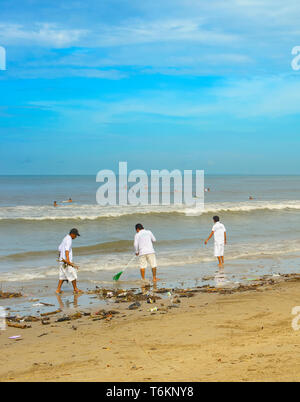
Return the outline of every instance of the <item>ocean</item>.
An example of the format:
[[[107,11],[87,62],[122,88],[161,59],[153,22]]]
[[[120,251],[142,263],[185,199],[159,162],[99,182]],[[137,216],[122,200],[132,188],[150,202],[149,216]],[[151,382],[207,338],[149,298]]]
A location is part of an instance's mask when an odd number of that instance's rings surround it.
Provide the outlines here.
[[[209,283],[205,277],[216,274],[217,268],[216,259],[213,255],[213,239],[205,246],[204,241],[210,233],[213,224],[212,216],[217,214],[226,227],[228,242],[225,251],[225,270],[226,280],[233,282],[252,279],[265,274],[299,272],[300,242],[300,176],[214,176],[205,175],[205,186],[211,189],[205,193],[205,210],[179,206],[146,206],[140,207],[128,206],[102,207],[96,204],[96,192],[99,187],[95,176],[0,176],[0,286],[4,289],[22,289],[33,294],[44,285],[51,292],[55,290],[58,276],[57,249],[63,237],[75,226],[82,235],[73,241],[74,260],[80,267],[78,284],[82,288],[112,285],[112,276],[126,266],[133,254],[134,225],[140,222],[154,233],[157,239],[155,246],[158,262],[158,276],[163,286],[191,286]],[[123,286],[135,284],[140,279],[137,260],[134,260],[121,278]],[[62,202],[72,197],[73,203]],[[151,276],[149,269],[145,274],[150,280]],[[59,207],[52,207],[55,199]],[[255,199],[249,201],[249,195]]]

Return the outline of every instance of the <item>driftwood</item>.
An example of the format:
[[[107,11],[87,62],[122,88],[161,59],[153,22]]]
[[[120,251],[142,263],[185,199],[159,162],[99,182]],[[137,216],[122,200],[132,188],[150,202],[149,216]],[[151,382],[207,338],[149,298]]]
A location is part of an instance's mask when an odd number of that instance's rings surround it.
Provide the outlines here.
[[[12,327],[20,329],[24,329],[31,328],[31,325],[26,324],[22,324],[16,323],[7,322],[7,326],[10,327]]]
[[[56,314],[61,312],[61,311],[59,308],[58,310],[50,312],[39,314],[43,317]]]

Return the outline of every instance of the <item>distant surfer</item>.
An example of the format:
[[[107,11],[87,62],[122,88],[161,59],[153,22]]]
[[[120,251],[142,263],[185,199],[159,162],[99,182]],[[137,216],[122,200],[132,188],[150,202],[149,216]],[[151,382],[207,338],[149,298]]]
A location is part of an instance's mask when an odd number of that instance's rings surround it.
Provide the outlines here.
[[[212,228],[212,231],[207,240],[205,240],[205,246],[213,235],[214,237],[214,256],[218,258],[219,266],[220,267],[222,267],[224,263],[224,245],[226,245],[227,241],[226,234],[226,230],[225,226],[221,223],[219,218],[218,216],[214,216],[213,218],[214,224]]]
[[[145,270],[147,267],[148,262],[152,269],[153,281],[154,283],[158,280],[156,276],[157,266],[156,257],[155,252],[153,246],[153,242],[156,242],[156,239],[153,234],[150,230],[145,230],[142,224],[135,225],[136,233],[134,241],[134,245],[136,256],[139,256],[139,261],[142,280],[145,280]]]
[[[58,206],[57,202],[55,201],[54,200],[53,206],[56,207]]]
[[[61,288],[64,281],[68,281],[72,283],[73,287],[75,293],[79,293],[82,291],[77,288],[77,272],[78,266],[74,265],[72,261],[72,240],[77,238],[80,234],[76,228],[70,230],[69,234],[65,236],[61,243],[59,247],[59,281],[56,293],[59,294],[61,293]]]

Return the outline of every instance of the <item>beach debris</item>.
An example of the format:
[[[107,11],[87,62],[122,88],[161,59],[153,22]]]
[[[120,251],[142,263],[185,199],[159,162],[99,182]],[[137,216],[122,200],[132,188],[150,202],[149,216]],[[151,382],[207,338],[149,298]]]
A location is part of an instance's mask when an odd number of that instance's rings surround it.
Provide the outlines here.
[[[134,310],[139,308],[141,306],[141,302],[140,304],[137,300],[136,302],[130,305],[129,305],[128,309],[130,310]]]
[[[27,316],[26,318],[25,316],[23,320],[26,322],[35,322],[40,321],[40,319],[34,316]]]
[[[41,320],[42,325],[49,325],[50,323],[50,322],[49,318],[45,318]]]
[[[59,309],[54,311],[53,311],[40,314],[42,317],[48,316],[50,315],[54,315],[59,313],[62,311]]]
[[[43,302],[41,302],[33,304],[33,307],[44,306],[48,306],[46,307],[50,306],[48,307],[52,306],[52,307],[56,305],[52,304],[51,304]]]
[[[169,293],[171,292],[171,289],[165,288],[160,288],[152,291],[159,294],[162,293],[160,294]]]
[[[31,325],[25,324],[15,323],[7,322],[7,325],[8,327],[12,327],[20,329],[24,329],[31,328]]]
[[[152,313],[158,311],[158,308],[156,307],[154,307],[150,309],[151,314]]]
[[[202,277],[202,280],[205,281],[214,280],[214,276],[206,276]]]
[[[119,312],[114,310],[109,310],[107,311],[103,309],[99,311],[90,316],[93,320],[94,321],[96,321],[106,319],[110,320],[113,316],[114,315],[119,314]]]
[[[16,298],[24,296],[19,292],[4,292],[0,290],[0,299],[12,298]]]
[[[71,321],[71,318],[68,316],[64,316],[59,318],[54,322],[60,322]]]
[[[179,297],[183,298],[184,297],[189,297],[187,298],[192,297],[194,296],[194,293],[192,293],[188,292],[188,293],[183,292],[179,294]]]
[[[64,315],[56,320],[56,322],[61,322],[74,320],[78,319],[82,317],[82,314],[79,312],[77,312],[71,315]]]
[[[14,335],[16,336],[11,336],[7,338],[9,339],[20,339],[21,337],[21,335]]]
[[[87,293],[90,294],[95,294],[101,299],[113,299],[115,303],[121,303],[130,302],[132,303],[138,301],[146,301],[150,297],[154,302],[162,297],[156,295],[142,292],[138,292],[136,288],[128,290],[120,289],[111,289],[99,288],[97,287],[93,290],[88,290]]]
[[[77,312],[71,315],[70,316],[71,320],[75,320],[81,318],[82,316],[83,315],[79,312]]]
[[[152,304],[154,303],[153,299],[150,297],[147,298],[147,303]]]
[[[48,335],[48,333],[43,333],[39,335],[38,336],[38,337],[42,337]]]

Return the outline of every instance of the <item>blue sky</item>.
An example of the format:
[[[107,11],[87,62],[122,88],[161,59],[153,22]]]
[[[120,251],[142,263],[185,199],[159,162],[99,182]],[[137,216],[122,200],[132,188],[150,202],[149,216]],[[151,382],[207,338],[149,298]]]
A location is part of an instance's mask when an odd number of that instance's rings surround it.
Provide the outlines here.
[[[5,47],[7,54],[7,70],[0,73],[0,174],[94,174],[101,169],[117,169],[118,161],[128,161],[129,169],[204,169],[208,173],[300,174],[299,154],[300,136],[300,72],[292,69],[292,48],[300,44],[300,4],[298,0],[213,0],[209,1],[195,0],[108,0],[66,1],[34,0],[0,1],[0,46]]]

